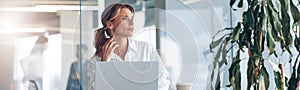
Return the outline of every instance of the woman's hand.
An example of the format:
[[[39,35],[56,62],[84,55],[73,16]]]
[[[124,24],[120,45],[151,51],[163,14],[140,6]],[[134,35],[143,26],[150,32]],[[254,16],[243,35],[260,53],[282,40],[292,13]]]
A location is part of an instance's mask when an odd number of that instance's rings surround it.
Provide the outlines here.
[[[106,42],[101,48],[101,61],[106,61],[107,62],[111,60],[112,54],[114,51],[119,45],[116,40],[115,42],[114,39],[114,35],[112,35],[112,37],[108,40]]]

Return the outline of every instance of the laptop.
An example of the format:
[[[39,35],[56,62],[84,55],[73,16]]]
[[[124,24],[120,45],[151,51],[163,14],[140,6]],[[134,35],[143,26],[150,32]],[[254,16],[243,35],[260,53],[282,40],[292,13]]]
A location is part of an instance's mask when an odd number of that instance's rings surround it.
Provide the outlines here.
[[[159,66],[158,62],[97,62],[96,65],[96,73],[95,86],[95,90],[157,90],[158,88],[158,76]]]

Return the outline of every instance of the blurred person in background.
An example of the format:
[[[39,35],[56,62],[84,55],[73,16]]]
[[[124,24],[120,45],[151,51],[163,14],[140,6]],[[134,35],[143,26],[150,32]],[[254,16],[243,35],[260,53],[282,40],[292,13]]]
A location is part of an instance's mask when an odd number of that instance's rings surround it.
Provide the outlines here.
[[[87,71],[85,67],[86,67],[86,63],[87,59],[86,56],[88,49],[86,45],[76,45],[76,56],[77,60],[71,64],[70,72],[68,81],[67,88],[66,90],[83,90],[81,85],[82,81],[85,81],[86,77],[85,79],[85,74]],[[80,57],[80,46],[81,48],[81,59]],[[80,78],[81,74],[83,78],[80,79]],[[81,60],[81,63],[80,61]]]
[[[23,80],[22,78],[22,83],[25,84],[25,90],[42,90],[43,88],[43,80],[42,80],[45,68],[45,61],[43,55],[44,51],[47,49],[48,45],[48,38],[44,36],[39,36],[30,54],[31,55],[29,55],[21,60],[20,62],[24,75]]]

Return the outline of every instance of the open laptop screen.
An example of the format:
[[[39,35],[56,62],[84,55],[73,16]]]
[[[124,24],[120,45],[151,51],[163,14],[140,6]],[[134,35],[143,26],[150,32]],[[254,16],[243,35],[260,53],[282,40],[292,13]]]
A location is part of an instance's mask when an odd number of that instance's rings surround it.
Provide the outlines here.
[[[95,90],[157,90],[158,88],[158,71],[159,69],[158,62],[97,62],[96,65],[96,73]]]

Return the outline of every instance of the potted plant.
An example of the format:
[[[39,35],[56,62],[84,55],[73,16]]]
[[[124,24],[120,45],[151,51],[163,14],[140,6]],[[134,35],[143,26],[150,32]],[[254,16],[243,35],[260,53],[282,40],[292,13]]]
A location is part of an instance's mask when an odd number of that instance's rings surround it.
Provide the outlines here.
[[[289,79],[285,79],[284,73],[284,69],[281,63],[277,65],[280,69],[280,71],[273,70],[275,79],[276,89],[283,90],[287,86],[289,90],[294,90],[298,88],[298,84],[300,80],[300,67],[297,67],[300,60],[298,60],[300,55],[300,16],[299,9],[295,5],[292,0],[247,0],[247,10],[243,12],[242,17],[242,21],[238,22],[234,28],[226,28],[217,32],[213,38],[210,47],[211,52],[216,52],[213,63],[213,70],[219,69],[225,65],[229,65],[229,80],[230,84],[226,87],[231,87],[235,90],[241,90],[241,77],[240,60],[247,60],[247,90],[253,88],[256,90],[264,89],[268,90],[270,84],[269,79],[269,72],[267,72],[264,62],[266,57],[272,56],[276,58],[283,53],[288,52],[290,57],[294,57],[293,53],[298,55],[294,58],[290,58],[290,62],[293,66],[293,69]],[[211,89],[220,89],[220,71],[211,72],[211,78],[216,80],[215,86],[211,86]],[[238,8],[243,8],[243,0],[230,0],[230,6],[237,5]],[[228,55],[231,51],[235,53],[230,60],[231,64],[226,64],[229,60]],[[245,59],[241,58],[241,53],[245,53],[249,57]],[[281,51],[276,51],[277,48],[281,49]],[[219,36],[221,32],[225,35]],[[268,55],[262,53],[267,51]],[[218,78],[213,78],[215,74]]]

